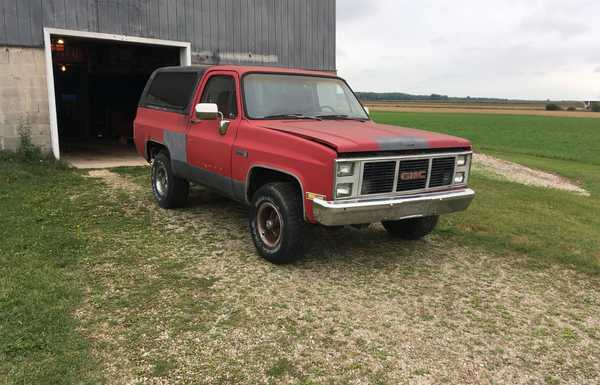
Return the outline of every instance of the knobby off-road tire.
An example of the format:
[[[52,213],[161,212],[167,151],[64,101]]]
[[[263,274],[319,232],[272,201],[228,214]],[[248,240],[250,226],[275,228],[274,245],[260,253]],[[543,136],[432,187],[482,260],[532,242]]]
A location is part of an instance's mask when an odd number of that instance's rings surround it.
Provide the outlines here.
[[[306,226],[303,216],[303,209],[301,192],[291,183],[271,183],[260,188],[254,195],[251,202],[249,217],[249,225],[254,244],[259,254],[267,260],[275,264],[283,264],[290,263],[304,256],[304,246]]]
[[[416,218],[394,221],[390,221],[382,222],[382,224],[391,236],[402,239],[413,240],[418,240],[431,233],[435,228],[439,220],[439,216],[432,216],[430,217]]]
[[[170,158],[167,152],[162,151],[157,154],[152,163],[151,179],[152,185],[152,190],[155,198],[160,207],[167,209],[176,208],[184,206],[187,200],[189,192],[189,184],[186,180],[176,177],[172,171]]]

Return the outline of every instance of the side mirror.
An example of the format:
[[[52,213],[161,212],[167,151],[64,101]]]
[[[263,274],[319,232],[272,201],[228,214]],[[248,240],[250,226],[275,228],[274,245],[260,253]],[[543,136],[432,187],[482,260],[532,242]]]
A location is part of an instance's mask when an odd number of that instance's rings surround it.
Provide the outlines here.
[[[219,120],[219,133],[224,136],[227,132],[231,122],[225,119],[222,113],[218,111],[218,107],[217,104],[211,103],[200,103],[196,105],[195,110],[196,119],[201,120]]]
[[[198,103],[195,108],[195,115],[198,120],[216,120],[220,118],[223,119],[223,115],[219,112],[217,104],[213,103]]]

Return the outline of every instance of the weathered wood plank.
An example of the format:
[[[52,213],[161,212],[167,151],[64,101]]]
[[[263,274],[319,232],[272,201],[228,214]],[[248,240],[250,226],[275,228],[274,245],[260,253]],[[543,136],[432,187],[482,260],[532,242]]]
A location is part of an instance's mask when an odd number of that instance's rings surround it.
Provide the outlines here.
[[[66,28],[66,15],[65,0],[48,0],[48,2],[52,4],[53,8],[54,16],[54,22],[52,27],[61,28]]]
[[[160,36],[160,9],[158,0],[148,0],[149,5],[147,10],[148,14],[148,18],[147,31],[148,37],[156,38]]]
[[[3,45],[7,43],[6,32],[5,17],[4,17],[5,14],[4,7],[6,0],[0,0],[0,12],[3,16],[1,17],[0,18],[0,44]]]
[[[307,68],[315,68],[315,63],[317,59],[317,56],[314,51],[314,42],[318,26],[316,25],[315,21],[317,20],[315,12],[316,5],[314,0],[307,0],[306,5],[306,14],[305,33],[307,40],[307,52],[306,56],[307,60],[306,62]]]
[[[332,70],[337,70],[336,63],[336,30],[335,26],[336,20],[336,1],[330,1],[330,6],[328,14],[327,33],[329,44],[331,48],[328,54],[328,68]]]
[[[194,7],[195,5],[193,0],[185,0],[185,6],[184,10],[185,18],[185,26],[186,26],[185,30],[184,41],[188,41],[191,42],[194,38]]]
[[[177,15],[177,10],[176,6],[177,0],[168,0],[168,11],[167,9],[168,20],[169,32],[167,38],[171,40],[177,40],[177,30],[178,26]]]
[[[168,0],[159,0],[159,36],[166,39],[169,34],[168,9]]]
[[[71,29],[75,30],[79,29],[78,25],[77,14],[77,0],[64,0],[65,16],[65,26],[67,29]]]
[[[17,25],[19,37],[24,43],[28,45],[32,45],[33,41],[32,37],[30,8],[31,2],[17,1],[16,5],[17,7]]]
[[[87,27],[89,31],[93,31],[97,32],[98,30],[98,7],[97,0],[88,0],[87,3],[87,10],[88,18],[87,16],[88,25]]]
[[[278,20],[281,20],[278,24],[280,28],[279,37],[278,36],[280,48],[280,65],[285,66],[289,66],[290,61],[289,56],[289,25],[287,22],[287,18],[288,0],[282,0],[278,1],[279,9],[279,13]]]
[[[193,21],[194,25],[193,27],[192,44],[192,48],[193,52],[199,52],[203,50],[203,26],[202,1],[194,0]]]
[[[129,34],[137,36],[142,36],[142,27],[143,23],[142,10],[142,6],[141,2],[146,0],[130,0],[129,5]]]
[[[30,7],[30,20],[29,22],[32,35],[31,45],[36,46],[41,46],[43,41],[43,13],[42,4],[41,0],[33,1]]]
[[[6,34],[8,42],[12,45],[11,42],[24,43],[19,34],[19,30],[17,10],[17,0],[5,0],[3,10],[4,8],[4,19],[6,27]]]
[[[239,31],[240,35],[238,45],[238,51],[242,53],[248,53],[250,49],[249,48],[249,34],[248,11],[248,2],[245,0],[241,0],[239,3]]]
[[[97,0],[97,15],[98,25],[97,32],[107,32],[109,29],[109,21],[112,12],[109,7],[109,0]]]

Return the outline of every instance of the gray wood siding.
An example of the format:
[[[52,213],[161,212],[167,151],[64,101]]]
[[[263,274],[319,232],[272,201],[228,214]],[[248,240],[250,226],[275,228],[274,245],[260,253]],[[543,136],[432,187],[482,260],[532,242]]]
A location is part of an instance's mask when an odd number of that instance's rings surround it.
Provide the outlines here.
[[[335,71],[335,0],[0,0],[0,45],[10,46],[43,47],[43,27],[47,27],[127,35],[160,39],[192,42],[192,59],[194,63],[260,64],[318,69]]]

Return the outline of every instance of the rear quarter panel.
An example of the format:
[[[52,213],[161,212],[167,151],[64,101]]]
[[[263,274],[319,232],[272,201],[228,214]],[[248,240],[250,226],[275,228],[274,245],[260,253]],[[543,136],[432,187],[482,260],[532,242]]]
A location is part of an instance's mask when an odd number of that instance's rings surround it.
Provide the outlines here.
[[[140,107],[139,106],[134,124],[134,139],[137,152],[148,160],[148,156],[146,148],[148,142],[153,141],[158,143],[165,144],[164,135],[164,131],[169,131],[184,134],[187,126],[187,115],[155,109]]]

